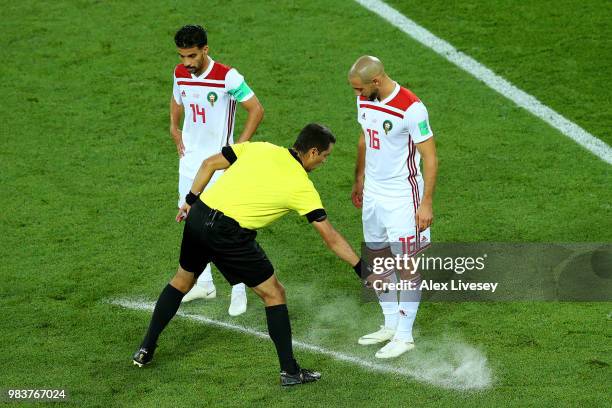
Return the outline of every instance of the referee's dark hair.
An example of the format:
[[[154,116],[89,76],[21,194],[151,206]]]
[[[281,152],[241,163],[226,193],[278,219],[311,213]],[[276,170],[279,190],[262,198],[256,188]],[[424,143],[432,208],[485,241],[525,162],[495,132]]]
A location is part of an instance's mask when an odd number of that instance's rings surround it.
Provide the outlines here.
[[[316,148],[320,153],[328,149],[331,143],[336,144],[336,139],[328,128],[323,125],[315,123],[310,123],[301,130],[293,146],[295,150],[303,154],[307,153],[312,148]]]
[[[185,25],[178,30],[174,37],[175,43],[178,48],[189,48],[196,47],[201,48],[207,45],[207,32],[202,26],[198,25]]]

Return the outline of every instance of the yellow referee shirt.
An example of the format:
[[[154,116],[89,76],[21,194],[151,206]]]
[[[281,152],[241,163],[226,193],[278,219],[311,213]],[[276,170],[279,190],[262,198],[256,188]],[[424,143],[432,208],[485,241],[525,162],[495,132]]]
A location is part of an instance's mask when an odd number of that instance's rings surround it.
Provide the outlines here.
[[[306,216],[314,211],[324,211],[319,195],[297,157],[288,149],[265,142],[246,142],[222,148],[222,153],[231,164],[222,176],[211,187],[201,194],[200,199],[211,208],[216,209],[237,221],[241,227],[249,229],[258,229],[266,226],[292,210]]]

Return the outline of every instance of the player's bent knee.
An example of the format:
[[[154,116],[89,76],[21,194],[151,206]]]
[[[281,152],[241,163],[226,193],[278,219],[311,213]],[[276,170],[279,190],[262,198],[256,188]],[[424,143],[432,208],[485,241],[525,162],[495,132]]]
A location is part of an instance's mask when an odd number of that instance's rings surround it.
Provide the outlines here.
[[[272,306],[280,304],[285,304],[286,302],[285,290],[282,285],[278,285],[268,291],[261,293],[262,299],[267,306]]]
[[[279,282],[278,283],[275,294],[275,299],[281,303],[278,304],[286,303],[286,294],[284,286]]]
[[[284,286],[278,281],[274,275],[269,278],[269,279],[257,286],[252,288],[255,292],[264,302],[266,306],[272,306],[286,303],[285,290]]]
[[[170,281],[170,285],[185,294],[189,292],[193,286],[193,285],[186,281],[174,278]]]
[[[185,270],[179,266],[178,270],[173,278],[170,283],[173,287],[182,292],[185,293],[189,292],[195,283],[196,281],[194,273],[189,272]]]

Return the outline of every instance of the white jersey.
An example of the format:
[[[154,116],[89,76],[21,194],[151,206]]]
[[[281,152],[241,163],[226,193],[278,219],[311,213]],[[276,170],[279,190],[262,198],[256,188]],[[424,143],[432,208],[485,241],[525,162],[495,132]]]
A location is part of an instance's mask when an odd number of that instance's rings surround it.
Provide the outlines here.
[[[192,75],[182,64],[177,65],[174,72],[174,78],[173,97],[176,102],[183,105],[184,111],[184,120],[182,130],[183,143],[185,147],[185,155],[180,159],[179,170],[180,174],[193,179],[204,159],[220,152],[223,146],[233,144],[233,134],[236,104],[250,99],[254,94],[245,82],[243,77],[237,70],[216,62],[209,58],[208,68],[199,76]]]
[[[378,197],[405,198],[413,200],[418,207],[423,183],[420,167],[420,155],[414,144],[422,142],[433,136],[429,122],[426,108],[416,95],[409,90],[396,84],[394,91],[385,99],[381,101],[370,101],[360,95],[357,99],[358,119],[364,133],[366,146],[364,194]]]

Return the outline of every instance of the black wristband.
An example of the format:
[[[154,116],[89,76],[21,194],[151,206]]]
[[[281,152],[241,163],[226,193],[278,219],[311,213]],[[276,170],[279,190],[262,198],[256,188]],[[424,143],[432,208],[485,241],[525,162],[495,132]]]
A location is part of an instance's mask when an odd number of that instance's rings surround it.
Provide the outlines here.
[[[225,146],[221,149],[221,153],[224,157],[230,164],[230,165],[234,163],[237,159],[237,157],[231,146],[227,145],[229,146]]]
[[[192,206],[194,202],[195,203],[199,196],[190,191],[189,192],[185,197],[185,201],[188,205]]]
[[[309,223],[311,223],[315,221],[319,222],[324,221],[327,217],[327,215],[324,209],[317,209],[310,212],[305,215]]]
[[[361,258],[358,263],[354,266],[353,267],[354,270],[358,277],[361,279],[361,269],[362,263]]]

